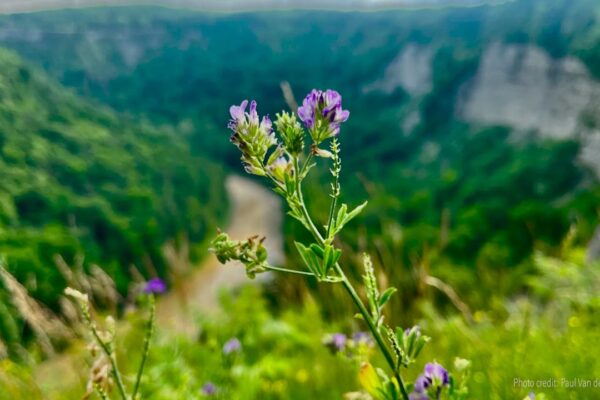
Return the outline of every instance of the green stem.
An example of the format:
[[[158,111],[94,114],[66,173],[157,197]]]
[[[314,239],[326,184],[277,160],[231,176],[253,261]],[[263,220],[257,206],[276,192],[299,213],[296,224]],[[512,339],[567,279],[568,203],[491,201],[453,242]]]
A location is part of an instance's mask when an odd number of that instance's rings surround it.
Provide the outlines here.
[[[343,271],[339,263],[336,263],[336,270],[341,278],[345,288],[355,304],[369,328],[394,375],[398,383],[402,396],[404,400],[410,400],[403,380],[396,366],[393,355],[390,351],[376,325],[372,320],[370,314],[354,288]],[[307,224],[311,227],[310,231],[319,245],[324,245],[324,240],[320,233],[314,224],[306,208],[303,198],[301,188],[299,182],[297,182],[298,195],[303,215],[306,220]]]
[[[309,276],[314,276],[314,274],[310,272],[305,271],[295,270],[268,265],[266,268],[273,271],[283,272]]]
[[[372,319],[367,309],[354,288],[343,271],[339,263],[336,263],[336,268],[341,277],[344,287],[359,310],[369,329],[373,335],[388,364],[392,370],[400,388],[402,395],[405,400],[408,400],[409,398],[406,388],[397,368],[397,366],[393,356],[385,342],[385,341],[376,325]]]
[[[149,299],[150,303],[150,316],[146,328],[146,332],[144,340],[144,346],[143,350],[142,357],[138,371],[132,395],[132,400],[135,400],[139,387],[143,373],[144,368],[147,357],[149,352],[149,348],[152,335],[154,330],[155,312],[155,298],[153,294],[151,294]]]
[[[125,390],[125,387],[118,369],[115,353],[112,350],[101,338],[94,323],[91,320],[91,316],[88,314],[86,318],[91,330],[93,335],[100,346],[110,361],[113,375],[117,384],[117,387],[121,396],[123,400],[129,400]]]
[[[332,200],[329,212],[329,215],[327,225],[327,229],[326,236],[328,240],[332,240],[334,238],[330,238],[331,228],[331,226],[333,222],[333,217],[334,215],[337,202],[338,196],[334,194]]]

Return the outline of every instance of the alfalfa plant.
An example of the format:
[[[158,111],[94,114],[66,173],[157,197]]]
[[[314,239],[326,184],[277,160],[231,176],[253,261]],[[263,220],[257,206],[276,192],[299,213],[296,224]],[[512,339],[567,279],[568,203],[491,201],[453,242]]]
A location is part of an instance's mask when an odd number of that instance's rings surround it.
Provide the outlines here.
[[[407,384],[401,371],[411,366],[429,339],[416,327],[406,329],[389,327],[384,320],[384,308],[396,289],[391,287],[385,289],[379,288],[374,269],[369,256],[365,254],[363,282],[366,295],[366,303],[359,295],[339,261],[343,251],[334,244],[335,237],[367,206],[367,201],[354,208],[338,202],[341,192],[340,174],[342,167],[339,141],[341,125],[349,118],[349,111],[342,109],[342,97],[334,90],[312,90],[294,115],[284,111],[276,115],[275,130],[268,116],[259,117],[255,100],[250,103],[246,100],[230,108],[231,119],[228,126],[232,133],[230,140],[240,150],[242,162],[247,173],[267,178],[273,188],[287,203],[289,216],[300,222],[312,236],[312,243],[295,242],[296,248],[307,270],[295,270],[270,265],[262,239],[256,236],[242,241],[231,240],[227,233],[219,233],[212,243],[212,249],[221,263],[236,259],[245,265],[247,274],[251,279],[257,274],[268,270],[310,276],[325,284],[343,285],[373,337],[389,368],[389,372],[385,373],[368,363],[362,365],[359,378],[367,397],[384,400],[418,400],[448,398],[461,399],[466,396],[466,386],[458,385],[446,369],[436,362],[428,363],[423,372],[413,384]],[[304,199],[302,184],[319,159],[329,162],[331,175],[330,204],[326,223],[321,227],[314,221]],[[466,376],[468,361],[457,358],[456,369]],[[305,144],[306,131],[311,141],[307,152]]]

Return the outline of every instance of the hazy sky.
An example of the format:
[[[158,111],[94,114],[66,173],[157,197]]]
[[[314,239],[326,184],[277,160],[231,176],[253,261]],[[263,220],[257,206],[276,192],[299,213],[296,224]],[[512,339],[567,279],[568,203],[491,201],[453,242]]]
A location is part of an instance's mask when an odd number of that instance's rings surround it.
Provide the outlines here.
[[[388,7],[408,7],[446,5],[474,5],[484,3],[498,3],[503,2],[507,0],[0,0],[0,12],[7,13],[69,7],[77,7],[99,5],[125,5],[132,4],[155,5],[162,5],[178,7],[187,7],[210,10],[232,11],[250,9],[293,9],[297,8],[306,9],[343,9],[348,10],[355,9],[364,10]]]

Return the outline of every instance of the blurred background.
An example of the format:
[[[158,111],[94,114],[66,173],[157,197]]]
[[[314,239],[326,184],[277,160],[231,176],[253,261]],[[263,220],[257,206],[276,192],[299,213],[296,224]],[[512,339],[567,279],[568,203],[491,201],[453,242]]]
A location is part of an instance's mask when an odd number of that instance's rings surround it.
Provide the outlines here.
[[[334,331],[350,335],[365,328],[351,318],[355,311],[339,288],[292,276],[271,275],[249,285],[242,268],[220,267],[206,249],[219,226],[241,239],[256,233],[265,234],[273,263],[302,269],[292,241],[307,238],[301,226],[284,219],[285,210],[263,182],[244,177],[237,150],[228,142],[228,108],[244,99],[257,99],[260,114],[289,109],[314,88],[338,90],[351,114],[340,135],[343,161],[342,199],[353,206],[369,199],[367,210],[342,234],[343,264],[353,279],[360,279],[362,252],[371,253],[381,281],[399,288],[386,320],[408,327],[418,323],[433,338],[424,357],[450,365],[456,355],[472,360],[470,391],[472,399],[522,399],[532,390],[512,384],[514,379],[600,379],[600,265],[600,233],[597,229],[600,201],[600,5],[596,0],[432,1],[401,0],[305,1],[162,1],[4,0],[0,5],[0,235],[0,399],[78,399],[85,393],[88,359],[77,314],[61,294],[67,285],[89,293],[100,316],[110,313],[121,315],[124,369],[138,357],[142,322],[135,312],[132,286],[154,275],[167,279],[170,292],[159,301],[159,326],[144,385],[144,399],[337,399],[356,388],[357,363],[324,347],[321,340]],[[327,168],[323,165],[306,186],[310,208],[324,224],[328,211]],[[600,388],[559,387],[540,390],[552,399],[598,399]],[[233,358],[221,353],[222,344],[238,337],[243,349]],[[208,381],[220,388],[214,395],[201,390]]]

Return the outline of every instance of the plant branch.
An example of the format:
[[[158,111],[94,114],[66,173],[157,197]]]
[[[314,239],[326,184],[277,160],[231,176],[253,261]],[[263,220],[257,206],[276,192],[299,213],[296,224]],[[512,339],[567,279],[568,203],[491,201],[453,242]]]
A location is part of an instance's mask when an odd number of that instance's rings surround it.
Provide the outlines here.
[[[290,269],[272,266],[268,265],[266,268],[273,271],[289,273],[303,275],[310,276],[314,276],[314,274],[310,272],[297,270]]]
[[[155,302],[155,298],[153,294],[151,294],[149,299],[150,303],[150,315],[146,327],[146,333],[144,339],[144,346],[141,360],[132,394],[132,400],[135,400],[139,387],[143,373],[144,368],[147,357],[149,352],[149,348],[152,335],[154,330],[155,312],[156,307]]]
[[[109,359],[111,364],[112,373],[115,379],[120,394],[123,400],[128,400],[124,384],[122,380],[121,374],[119,372],[116,359],[116,355],[108,345],[103,341],[98,332],[94,322],[91,319],[89,312],[84,312],[84,315],[90,327],[90,329],[94,337],[106,355]]]
[[[410,400],[406,388],[398,370],[392,354],[386,344],[381,334],[372,320],[369,312],[360,298],[358,294],[344,273],[339,263],[335,263],[335,267],[344,285],[344,287],[352,299],[367,324],[387,362],[389,366],[392,370],[400,388],[401,393],[404,400]],[[309,230],[319,245],[323,245],[325,241],[316,227],[305,205],[303,198],[299,178],[297,184],[298,197],[303,215],[308,225],[311,229]],[[294,163],[297,165],[297,158]]]

